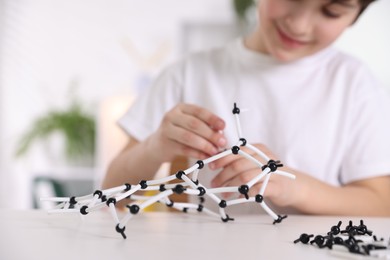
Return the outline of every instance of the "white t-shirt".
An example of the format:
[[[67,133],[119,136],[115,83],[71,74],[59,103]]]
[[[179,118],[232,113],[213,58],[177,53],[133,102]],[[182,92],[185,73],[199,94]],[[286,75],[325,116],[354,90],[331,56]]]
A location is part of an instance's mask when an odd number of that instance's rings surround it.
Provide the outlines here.
[[[243,136],[250,143],[263,143],[286,165],[309,174],[320,180],[333,185],[339,185],[362,179],[390,174],[390,100],[384,89],[380,87],[367,68],[355,59],[339,52],[331,47],[309,57],[286,63],[279,62],[270,56],[248,50],[243,44],[242,39],[238,39],[225,47],[195,54],[167,68],[119,121],[120,126],[139,141],[144,140],[157,129],[164,114],[180,102],[195,104],[208,109],[224,119],[226,123],[225,133],[229,141],[228,148],[238,141],[232,109],[234,101],[242,110],[249,109],[239,114]],[[207,187],[216,173],[209,172],[205,167],[199,175],[201,183]]]

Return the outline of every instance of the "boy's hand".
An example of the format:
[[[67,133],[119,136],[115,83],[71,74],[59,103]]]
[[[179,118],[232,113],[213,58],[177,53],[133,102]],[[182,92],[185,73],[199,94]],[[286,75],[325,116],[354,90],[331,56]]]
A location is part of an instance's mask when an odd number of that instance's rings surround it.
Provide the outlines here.
[[[229,155],[210,164],[210,168],[214,170],[222,169],[215,178],[211,182],[212,187],[239,186],[245,184],[263,171],[257,166],[257,165],[245,158],[239,155]],[[278,206],[285,206],[294,204],[298,198],[296,192],[295,192],[297,185],[296,181],[286,177],[275,174],[273,174],[270,179],[265,190],[264,196],[269,199]],[[263,183],[264,177],[260,182],[256,183],[249,191],[248,196],[254,196],[259,193],[260,190]],[[268,148],[261,144],[255,144],[253,145],[266,154],[270,159],[277,159]],[[264,164],[268,163],[252,151],[244,146],[239,148],[252,156]],[[282,166],[281,170],[297,175],[298,173]],[[227,198],[231,195],[226,193],[222,195]]]
[[[158,157],[160,161],[171,161],[174,157],[180,155],[200,159],[204,159],[218,153],[220,149],[224,147],[227,142],[222,132],[225,127],[225,122],[219,117],[207,110],[196,105],[184,104],[178,104],[173,109],[166,113],[159,128],[148,140],[149,150]]]

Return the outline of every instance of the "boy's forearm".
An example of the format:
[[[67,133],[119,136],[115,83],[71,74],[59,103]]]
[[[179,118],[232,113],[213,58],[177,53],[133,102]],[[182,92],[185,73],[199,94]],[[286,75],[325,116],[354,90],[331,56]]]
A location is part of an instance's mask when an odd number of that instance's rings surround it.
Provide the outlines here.
[[[146,151],[143,144],[138,143],[121,152],[111,163],[108,169],[102,185],[103,189],[119,186],[125,183],[138,184],[140,180],[148,180],[152,179],[162,163],[152,160]]]
[[[312,180],[305,194],[307,197],[305,201],[298,207],[302,212],[308,214],[331,215],[378,216],[390,216],[390,185],[389,176],[375,178],[374,181],[365,181],[340,187],[335,187],[316,180]]]

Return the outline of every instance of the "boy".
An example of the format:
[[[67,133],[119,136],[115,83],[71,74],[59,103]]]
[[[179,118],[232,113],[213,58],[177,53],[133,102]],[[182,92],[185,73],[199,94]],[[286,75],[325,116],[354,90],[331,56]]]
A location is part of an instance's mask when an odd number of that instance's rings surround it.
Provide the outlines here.
[[[373,0],[261,0],[258,5],[259,25],[252,34],[222,48],[194,55],[168,68],[120,121],[121,126],[131,135],[129,143],[111,164],[103,184],[104,188],[122,185],[126,182],[137,183],[142,179],[152,179],[160,164],[180,155],[188,156],[192,166],[195,160],[207,158],[238,141],[230,108],[235,101],[242,108],[249,108],[251,112],[241,113],[243,136],[270,157],[282,161],[285,170],[298,176],[294,181],[274,175],[268,184],[265,195],[274,205],[284,210],[307,214],[364,215],[390,216],[390,101],[366,68],[356,60],[329,47],[359,16]],[[200,173],[200,182],[210,187],[242,185],[259,172],[257,166],[245,159],[233,155],[211,163],[208,167],[214,172]],[[251,212],[255,206],[248,203],[239,208],[239,212]],[[259,193],[261,182],[250,189],[249,196]]]

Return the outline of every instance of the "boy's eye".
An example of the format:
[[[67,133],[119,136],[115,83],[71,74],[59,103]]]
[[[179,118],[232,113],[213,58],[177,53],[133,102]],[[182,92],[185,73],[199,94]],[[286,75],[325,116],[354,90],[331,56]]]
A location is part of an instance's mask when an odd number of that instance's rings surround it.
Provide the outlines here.
[[[339,18],[340,16],[340,14],[332,11],[331,10],[327,8],[323,8],[322,12],[323,12],[324,15],[330,18]]]

